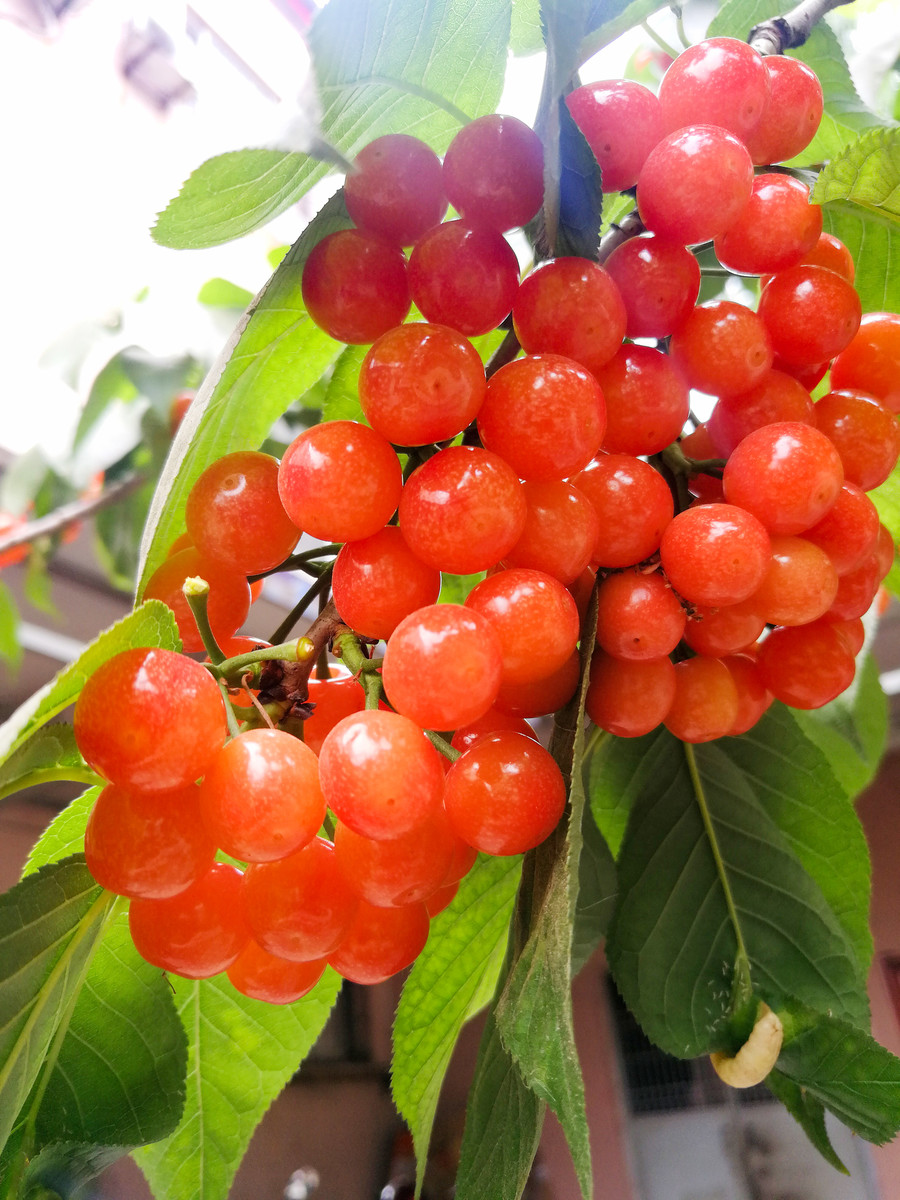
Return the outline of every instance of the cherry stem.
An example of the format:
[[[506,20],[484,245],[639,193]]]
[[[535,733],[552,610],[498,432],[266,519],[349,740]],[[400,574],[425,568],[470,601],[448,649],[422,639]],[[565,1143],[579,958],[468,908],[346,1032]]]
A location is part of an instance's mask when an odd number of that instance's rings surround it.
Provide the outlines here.
[[[209,624],[208,609],[209,584],[199,576],[185,578],[182,591],[191,609],[202,641],[211,664],[217,665],[225,661],[226,656],[219,646]]]
[[[645,232],[645,227],[636,209],[624,216],[621,222],[612,226],[606,235],[602,238],[597,255],[597,261],[601,264],[607,260],[616,248],[633,237]]]
[[[650,25],[648,21],[643,21],[640,27],[657,46],[672,59],[678,58],[678,51],[668,44]]]
[[[330,543],[315,547],[309,550],[291,556],[277,566],[266,571],[248,576],[248,582],[252,583],[277,573],[294,570],[305,570],[312,567],[307,573],[318,574],[327,564],[320,564],[317,560],[323,556],[337,553],[341,548],[342,543]]]
[[[229,658],[224,658],[218,663],[213,665],[213,672],[216,677],[224,679],[235,687],[241,682],[245,673],[256,664],[269,660],[277,660],[293,662],[305,662],[316,654],[316,648],[309,636],[302,636],[295,640],[272,646],[262,646],[256,650]]]
[[[426,730],[425,735],[432,744],[442,755],[452,762],[454,762],[460,757],[462,752],[453,747],[448,741],[439,734],[433,731]]]
[[[369,658],[357,636],[348,627],[344,626],[333,636],[333,654],[342,660],[353,675],[357,676],[364,691],[366,709],[377,709],[384,695],[382,679],[380,672],[381,660],[374,660]]]
[[[233,737],[240,735],[240,730],[237,719],[230,701],[227,686],[224,680],[218,679],[217,683],[225,705],[226,718],[229,734]]]
[[[815,25],[831,10],[852,0],[802,0],[802,2],[785,14],[756,25],[750,32],[748,42],[763,55],[782,54],[785,50],[803,45],[809,37]]]
[[[0,538],[0,554],[43,537],[52,535],[103,509],[116,503],[146,482],[146,476],[135,472],[107,486],[98,496],[75,500],[58,508],[47,515],[24,524]]]

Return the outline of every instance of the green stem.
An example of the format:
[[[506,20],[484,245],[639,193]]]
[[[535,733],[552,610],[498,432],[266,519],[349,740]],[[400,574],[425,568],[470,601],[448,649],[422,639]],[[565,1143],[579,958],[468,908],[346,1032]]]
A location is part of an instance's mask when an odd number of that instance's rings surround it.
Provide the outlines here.
[[[445,757],[452,762],[456,761],[460,756],[462,752],[455,748],[439,734],[433,731],[426,730],[425,735],[435,748]]]
[[[735,902],[709,809],[693,746],[691,743],[683,743],[685,757],[705,831],[724,896],[728,915],[733,927],[737,945],[737,956],[735,966],[734,1000],[745,999],[751,992],[749,957],[744,940]]]
[[[308,564],[318,565],[316,561],[324,556],[336,555],[342,547],[342,543],[328,543],[291,556],[279,565],[264,572],[248,576],[248,582],[252,583],[277,573],[295,570],[302,570]]]
[[[208,611],[209,584],[199,576],[186,578],[181,589],[191,609],[210,663],[216,665],[224,661],[226,656],[219,646],[209,624]]]
[[[380,672],[381,660],[374,660],[367,657],[357,636],[345,626],[333,638],[333,649],[336,656],[340,657],[352,674],[358,677],[365,694],[365,709],[377,709],[384,696],[382,680]]]
[[[228,681],[233,686],[237,686],[248,669],[261,662],[275,660],[294,662],[304,662],[314,653],[314,645],[308,637],[302,636],[296,639],[273,646],[263,646],[256,650],[225,659],[211,669],[214,676]]]
[[[647,21],[641,22],[641,27],[644,31],[659,48],[673,59],[677,58],[679,52],[671,46],[651,27]]]
[[[676,30],[683,49],[690,48],[691,42],[687,35],[683,19],[683,11],[681,5],[672,5],[671,10],[675,16],[676,20]]]
[[[304,613],[312,600],[322,593],[330,585],[333,567],[333,563],[322,574],[301,598],[274,632],[269,640],[274,644],[284,641],[296,623]]]
[[[235,713],[229,698],[227,686],[223,679],[218,679],[217,683],[225,705],[226,719],[229,734],[232,738],[239,736],[240,730]]]

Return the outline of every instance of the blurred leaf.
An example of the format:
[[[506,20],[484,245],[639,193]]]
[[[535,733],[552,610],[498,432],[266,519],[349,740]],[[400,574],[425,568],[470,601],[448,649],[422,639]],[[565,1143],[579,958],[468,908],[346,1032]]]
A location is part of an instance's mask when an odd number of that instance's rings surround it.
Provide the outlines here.
[[[592,6],[591,29],[585,36],[578,50],[576,66],[581,67],[594,55],[629,30],[639,25],[654,13],[669,6],[667,0],[633,0],[629,3],[618,0],[594,0]]]
[[[100,370],[94,379],[81,413],[75,433],[73,445],[76,449],[112,403],[117,400],[129,402],[138,396],[138,389],[125,373],[120,355],[116,354]]]
[[[510,0],[474,6],[467,0],[332,0],[318,14],[308,38],[322,107],[321,130],[324,138],[350,160],[372,139],[384,133],[411,133],[443,153],[460,124],[494,109],[502,91],[510,26]],[[177,196],[160,215],[152,235],[159,243],[183,249],[214,245],[249,232],[295,203],[331,167],[303,154],[259,149],[233,152],[209,160],[193,173]]]
[[[93,520],[97,556],[112,585],[125,592],[132,592],[137,573],[140,543],[156,484],[155,478],[150,478],[148,482],[131,492],[120,501],[110,505],[96,513]]]
[[[176,1130],[168,1137],[133,1154],[156,1196],[171,1200],[223,1200],[255,1129],[271,1102],[291,1078],[323,1028],[343,981],[328,967],[324,976],[311,992],[291,1005],[272,1005],[247,998],[236,991],[224,975],[199,982],[171,977],[176,1007],[188,1037],[189,1059],[184,1117]]]
[[[19,621],[19,612],[12,593],[7,584],[0,580],[0,660],[4,661],[12,673],[18,672],[24,653],[18,637]]]
[[[0,509],[15,516],[26,515],[34,501],[44,481],[49,469],[48,461],[40,448],[36,446],[15,458],[4,471],[0,479]]]
[[[76,700],[88,677],[105,661],[125,649],[144,646],[155,646],[180,651],[181,645],[171,610],[159,601],[148,602],[99,635],[77,660],[65,668],[52,680],[21,705],[0,728],[0,761],[4,761],[12,750],[22,745],[33,732]]]
[[[426,1164],[434,1116],[443,1079],[460,1032],[478,997],[485,991],[494,992],[506,945],[510,917],[521,870],[521,857],[481,857],[463,881],[450,906],[434,920],[427,945],[417,959],[404,986],[395,1021],[393,1043],[392,1091],[396,1107],[413,1133],[420,1186]]]
[[[209,307],[232,309],[242,311],[253,301],[253,293],[248,290],[221,277],[214,277],[204,283],[201,287],[197,297],[198,302]],[[272,267],[278,266],[277,261]]]
[[[819,709],[806,712],[797,710],[790,713],[804,733],[824,754],[832,771],[851,798],[859,794],[873,779],[885,750],[888,730],[888,711],[886,698],[879,682],[878,667],[872,655],[867,654],[857,661],[856,677],[850,687],[835,700]]]
[[[54,618],[62,616],[52,598],[53,581],[48,568],[50,552],[49,544],[45,548],[43,544],[35,545],[27,560],[23,585],[23,595],[27,602],[40,611]]]

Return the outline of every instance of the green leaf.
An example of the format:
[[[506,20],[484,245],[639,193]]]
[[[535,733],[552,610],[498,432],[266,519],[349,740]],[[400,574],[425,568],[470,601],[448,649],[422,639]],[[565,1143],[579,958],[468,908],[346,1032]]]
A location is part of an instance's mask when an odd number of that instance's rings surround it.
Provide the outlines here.
[[[603,195],[600,167],[586,140],[572,118],[564,100],[559,100],[559,107],[561,171],[559,184],[560,198],[559,222],[555,254],[596,259],[599,245]]]
[[[510,38],[509,48],[514,56],[525,56],[537,53],[544,49],[544,43],[540,17],[540,8],[538,0],[512,0]]]
[[[900,1126],[900,1061],[865,1032],[835,1017],[814,1012],[795,1001],[778,1010],[786,1031],[777,1069],[827,1108],[854,1132],[876,1145],[881,1145],[894,1138]]]
[[[505,949],[512,907],[521,871],[521,858],[481,856],[463,882],[451,905],[435,919],[426,947],[417,959],[404,986],[394,1025],[392,1087],[395,1104],[413,1134],[420,1187],[440,1088],[461,1028],[484,993],[495,988]]]
[[[492,1013],[487,1020],[480,1045],[473,1084],[469,1095],[455,1191],[456,1200],[519,1200],[527,1183],[540,1138],[546,1106],[525,1084],[512,1058],[504,1047]]]
[[[596,593],[581,628],[581,684],[575,699],[555,717],[550,749],[568,781],[568,811],[549,838],[526,855],[514,927],[516,952],[495,1008],[498,1030],[526,1085],[553,1108],[564,1130],[584,1198],[591,1196],[593,1185],[583,1083],[574,1035],[571,986],[573,933],[579,888],[583,837],[582,826],[586,801],[582,777],[584,746],[584,708],[596,623]]]
[[[96,885],[79,855],[44,868],[0,897],[0,961],[4,973],[0,985],[0,1149],[5,1145],[19,1113],[43,1068],[58,1029],[68,1021],[76,998],[116,898]]]
[[[130,592],[133,588],[138,566],[138,550],[155,488],[155,479],[150,481],[129,493],[119,502],[110,505],[95,514],[93,522],[97,555],[112,584],[122,590]]]
[[[123,912],[107,929],[90,966],[37,1115],[37,1135],[42,1145],[63,1141],[131,1147],[157,1140],[170,1134],[178,1124],[184,1104],[187,1063],[187,1041],[172,1000],[171,990],[165,976],[138,956],[128,930],[127,914]]]
[[[638,798],[652,788],[653,781],[649,776],[649,763],[653,761],[651,754],[659,735],[655,732],[639,738],[616,738],[609,734],[601,734],[586,759],[585,785],[593,817],[614,857],[618,857],[632,808]]]
[[[444,603],[463,604],[468,595],[476,585],[485,578],[485,572],[459,576],[442,573],[441,580],[441,589],[439,594],[438,603]]]
[[[834,1168],[843,1174],[850,1174],[832,1146],[825,1124],[825,1107],[820,1101],[799,1085],[776,1069],[770,1072],[765,1081],[766,1085],[800,1125],[813,1145]]]
[[[888,729],[888,712],[886,698],[879,682],[878,667],[872,655],[866,654],[857,664],[857,673],[852,685],[837,699],[817,710],[792,712],[792,716],[807,738],[814,742],[825,756],[831,769],[849,797],[855,797],[873,780],[885,749]]]
[[[0,658],[5,662],[12,672],[16,672],[20,667],[23,656],[23,650],[18,638],[19,612],[12,593],[7,584],[0,580]]]
[[[361,366],[369,347],[364,346],[350,346],[342,351],[336,361],[322,401],[322,421],[347,420],[368,424],[361,407],[358,392],[358,377]]]
[[[95,377],[80,415],[73,442],[73,448],[77,448],[112,404],[116,401],[130,402],[138,397],[138,390],[123,368],[121,357],[117,354],[104,365]]]
[[[83,848],[85,828],[92,808],[102,789],[102,784],[88,789],[61,811],[45,829],[33,848],[23,871],[23,878],[47,864],[80,852]]]
[[[134,647],[155,646],[180,651],[181,645],[171,610],[159,601],[149,601],[99,635],[81,656],[20,706],[0,728],[0,761],[4,760],[12,750],[22,745],[36,730],[75,701],[87,680],[101,664],[120,652]]]
[[[209,307],[243,310],[253,301],[253,294],[248,290],[221,277],[214,277],[204,283],[201,287],[197,297],[198,302]]]
[[[224,976],[198,982],[172,978],[176,1006],[188,1037],[187,1095],[183,1119],[175,1132],[163,1141],[136,1151],[134,1156],[155,1194],[168,1200],[223,1200],[255,1129],[269,1105],[292,1076],[324,1026],[341,985],[341,979],[328,967],[323,978],[310,993],[291,1005],[275,1006],[241,996]]]
[[[591,956],[607,931],[615,905],[617,883],[615,863],[610,850],[597,825],[589,806],[584,804],[582,816],[582,847],[578,869],[578,891],[573,923],[572,942],[572,975],[577,974]]]
[[[789,56],[798,58],[814,70],[822,85],[824,98],[824,113],[818,132],[810,144],[791,163],[798,166],[820,162],[837,154],[866,129],[883,124],[883,120],[862,102],[856,90],[841,46],[832,29],[823,20],[816,23],[805,45],[788,52]],[[706,36],[733,36],[745,40],[752,26],[781,14],[785,9],[779,0],[727,0],[709,26]]]
[[[308,38],[322,107],[321,128],[323,136],[350,160],[372,139],[386,133],[412,133],[442,153],[460,125],[483,113],[493,112],[502,92],[510,27],[510,1],[500,0],[473,6],[469,0],[333,0],[318,13]],[[211,159],[194,172],[158,220],[152,235],[162,244],[184,249],[210,246],[250,232],[286,209],[328,172],[330,166],[298,153],[259,149],[234,152]]]
[[[900,255],[900,228],[893,217],[874,212],[849,201],[837,201],[823,206],[823,230],[839,238],[849,249],[856,265],[854,284],[865,312],[900,312],[900,276],[890,266]]]
[[[0,799],[26,788],[61,779],[92,783],[97,778],[87,766],[76,745],[71,725],[59,723],[42,727],[0,766]]]
[[[60,1196],[70,1200],[79,1200],[92,1194],[85,1187],[104,1170],[127,1152],[127,1148],[98,1145],[86,1146],[82,1144],[57,1142],[45,1148],[29,1161],[20,1180],[13,1180],[11,1167],[9,1177],[0,1174],[0,1200],[57,1200]],[[3,1184],[8,1184],[16,1190],[7,1192]],[[6,1164],[0,1158],[0,1173]]]
[[[848,200],[868,209],[900,219],[900,130],[893,128],[876,128],[867,131],[823,167],[813,188],[811,199],[819,205],[838,200]]]
[[[225,348],[201,386],[177,434],[153,500],[141,548],[142,572],[138,594],[184,528],[184,509],[191,486],[206,467],[233,450],[259,447],[277,418],[319,378],[339,354],[341,346],[311,322],[301,298],[302,265],[317,242],[327,234],[350,225],[341,193],[331,198],[279,265],[272,277],[240,321]]]
[[[739,770],[715,742],[694,749],[661,730],[646,743],[643,784],[637,794],[618,862],[619,899],[607,943],[608,960],[619,990],[649,1037],[662,1048],[679,1057],[691,1057],[717,1048],[732,1010],[753,990],[777,1010],[785,996],[800,996],[805,1003],[863,1025],[868,1019],[864,972],[847,937],[813,880],[807,875]]]
[[[835,731],[830,755],[825,752],[820,740],[805,733],[818,719],[776,703],[751,732],[737,738],[721,739],[718,747],[743,776],[765,813],[778,827],[794,854],[816,884],[848,937],[861,966],[867,969],[873,952],[868,920],[870,889],[870,865],[866,839],[849,798],[854,794],[841,785],[835,763],[847,756],[861,753],[853,744],[853,726],[850,720],[848,741]],[[829,742],[829,727],[821,722],[822,741]]]
[[[881,485],[868,494],[878,509],[881,520],[885,524],[892,536],[896,545],[900,537],[900,472],[896,471]],[[900,240],[898,240],[898,251],[900,251]]]

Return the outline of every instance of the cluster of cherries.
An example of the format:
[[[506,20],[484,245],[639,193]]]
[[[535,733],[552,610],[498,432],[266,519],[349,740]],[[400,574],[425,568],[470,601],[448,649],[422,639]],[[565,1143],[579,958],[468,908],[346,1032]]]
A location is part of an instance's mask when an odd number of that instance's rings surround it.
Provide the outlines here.
[[[528,851],[553,831],[565,808],[565,780],[527,721],[562,708],[579,686],[578,644],[593,591],[598,614],[586,709],[596,726],[622,737],[642,736],[663,723],[680,739],[697,743],[750,729],[775,697],[800,709],[822,706],[851,684],[865,614],[893,560],[894,546],[866,492],[888,477],[900,453],[900,317],[861,313],[848,250],[827,234],[805,186],[786,172],[754,173],[754,164],[784,161],[808,145],[822,113],[821,91],[813,73],[793,59],[765,59],[742,42],[714,38],[687,51],[668,69],[658,97],[633,82],[594,84],[573,92],[567,103],[601,164],[606,190],[634,188],[644,232],[618,243],[603,265],[573,256],[545,262],[523,279],[504,233],[534,217],[543,195],[541,143],[511,117],[481,117],[459,132],[442,163],[424,144],[405,136],[382,137],[362,151],[344,191],[355,226],[318,243],[303,269],[303,295],[312,318],[339,341],[370,345],[357,384],[365,422],[327,421],[300,433],[279,462],[260,452],[236,452],[206,468],[187,499],[186,532],[144,590],[172,606],[188,653],[210,648],[182,588],[189,576],[207,581],[207,623],[226,660],[206,666],[166,651],[127,651],[91,677],[75,709],[76,738],[86,761],[107,780],[85,837],[88,863],[100,883],[131,898],[131,934],[148,961],[191,978],[226,971],[239,990],[281,1003],[308,991],[328,962],[349,979],[374,983],[411,963],[477,852],[505,855]],[[333,642],[353,670],[308,682],[312,717],[302,695],[260,705],[259,642],[236,639],[261,576],[310,558],[292,555],[302,531],[316,540],[343,631]],[[758,312],[728,299],[697,304],[701,272],[690,246],[709,240],[728,271],[765,276]],[[487,373],[471,340],[511,316],[513,356]],[[438,604],[442,575],[484,574],[461,603]],[[716,398],[709,421],[684,437],[692,389]],[[830,369],[832,390],[814,403],[810,392]],[[403,323],[413,302],[426,320]],[[220,851],[248,867],[213,861]],[[460,217],[441,222],[449,200]]]

